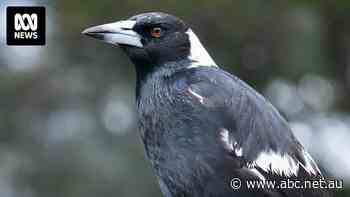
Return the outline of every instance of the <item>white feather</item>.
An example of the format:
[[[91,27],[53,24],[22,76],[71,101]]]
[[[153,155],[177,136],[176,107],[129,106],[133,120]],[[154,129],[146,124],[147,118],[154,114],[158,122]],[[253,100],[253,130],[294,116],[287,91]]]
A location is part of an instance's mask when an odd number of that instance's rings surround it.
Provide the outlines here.
[[[224,144],[226,148],[232,151],[234,150],[233,144],[232,144],[230,139],[229,136],[229,131],[226,129],[222,128],[220,132],[221,138],[221,140]]]
[[[237,147],[236,149],[235,147],[235,152],[236,156],[241,157],[243,156],[243,151],[242,147]]]
[[[233,138],[229,136],[229,131],[227,129],[223,128],[220,131],[221,140],[224,144],[227,149],[234,152],[237,157],[242,157],[243,155],[243,151],[242,147],[239,147],[238,143],[232,139]]]
[[[321,173],[319,169],[312,158],[309,154],[308,152],[304,151],[303,152],[304,159],[305,161],[305,165],[301,164],[301,166],[310,174],[314,174],[314,175],[318,174],[322,174]]]
[[[271,150],[266,152],[261,152],[258,156],[252,163],[248,164],[249,171],[250,170],[261,179],[264,180],[264,176],[256,169],[258,167],[264,171],[268,173],[273,173],[279,175],[290,177],[291,176],[297,176],[300,168],[301,167],[308,173],[311,175],[316,175],[321,174],[317,166],[309,154],[303,149],[302,155],[304,158],[305,164],[295,159],[291,156],[287,154],[282,154]],[[227,129],[221,127],[220,132],[220,138],[226,149],[230,151],[234,152],[237,157],[243,157],[243,149],[238,144],[232,137]]]
[[[300,165],[302,167],[310,174],[316,175],[319,171],[317,166],[315,170],[315,165],[311,165],[313,164],[313,160],[312,159],[306,151],[303,151],[303,155],[305,158],[306,165],[304,165],[299,161],[294,159],[294,158],[287,154],[281,154],[273,151],[269,151],[267,152],[263,152],[259,154],[257,158],[250,166],[250,167],[255,168],[253,167],[258,167],[267,172],[275,173],[275,174],[288,176],[297,175],[299,170]]]
[[[189,93],[199,100],[199,101],[202,105],[204,102],[204,97],[202,97],[202,96],[195,92],[190,88],[188,88]]]
[[[281,175],[291,176],[292,175],[297,175],[298,170],[298,166],[296,161],[288,155],[282,155],[278,153],[271,151],[267,152],[262,152],[257,158],[254,162],[256,166],[260,167],[263,170],[267,172],[272,172]]]
[[[264,181],[265,181],[265,178],[257,169],[253,168],[252,169],[248,169],[260,179]]]

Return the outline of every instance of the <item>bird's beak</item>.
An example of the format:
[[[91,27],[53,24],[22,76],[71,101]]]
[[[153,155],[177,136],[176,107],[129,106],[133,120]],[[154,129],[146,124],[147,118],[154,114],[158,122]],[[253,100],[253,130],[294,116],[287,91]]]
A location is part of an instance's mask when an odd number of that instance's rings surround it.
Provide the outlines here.
[[[114,45],[122,44],[123,45],[128,45],[138,47],[143,47],[143,44],[141,42],[141,36],[133,30],[134,25],[135,27],[136,21],[130,20],[122,20],[124,21],[119,21],[114,23],[110,23],[102,25],[100,25],[88,28],[83,31],[82,34],[87,35],[92,37],[103,41]]]

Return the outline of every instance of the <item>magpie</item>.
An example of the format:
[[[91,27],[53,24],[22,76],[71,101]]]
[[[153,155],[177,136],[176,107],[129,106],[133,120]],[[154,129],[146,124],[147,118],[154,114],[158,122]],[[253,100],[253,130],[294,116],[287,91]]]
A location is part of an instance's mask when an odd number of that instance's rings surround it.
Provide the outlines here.
[[[274,181],[281,184],[283,180],[299,181],[299,185],[306,181],[312,181],[324,179],[316,163],[294,136],[287,122],[271,104],[261,95],[251,87],[237,77],[219,68],[190,27],[180,19],[169,14],[158,12],[151,12],[137,15],[125,20],[87,28],[81,33],[120,47],[128,56],[135,66],[136,74],[136,95],[139,129],[145,148],[146,154],[151,163],[157,177],[162,193],[167,197],[314,197],[329,196],[326,190],[301,188],[295,189],[286,189],[280,186],[272,187],[249,188],[247,181]]]

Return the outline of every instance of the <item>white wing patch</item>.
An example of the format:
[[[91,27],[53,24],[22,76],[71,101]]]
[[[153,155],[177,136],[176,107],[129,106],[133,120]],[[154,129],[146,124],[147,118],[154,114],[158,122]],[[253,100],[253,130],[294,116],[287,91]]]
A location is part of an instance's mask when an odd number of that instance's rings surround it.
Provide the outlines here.
[[[303,151],[304,161],[305,159],[305,165],[300,162],[301,161],[296,160],[289,155],[287,154],[282,154],[272,151],[267,151],[269,152],[264,152],[260,153],[256,160],[251,164],[249,164],[249,167],[252,168],[258,167],[267,172],[273,173],[284,176],[290,176],[294,175],[297,176],[300,167],[304,168],[306,172],[307,172],[311,175],[316,175],[321,173],[310,156],[306,151]]]
[[[193,32],[190,28],[186,33],[189,37],[191,49],[190,50],[190,54],[188,58],[193,61],[191,65],[187,68],[191,68],[201,66],[210,66],[217,67],[217,65],[211,57],[198,38]]]
[[[291,176],[297,176],[300,168],[304,169],[308,174],[316,176],[317,175],[322,175],[316,164],[313,160],[311,156],[303,149],[301,153],[304,162],[299,161],[288,154],[283,154],[271,150],[269,151],[261,152],[255,160],[247,165],[249,171],[255,175],[261,180],[265,180],[265,177],[259,172],[258,168],[268,173],[278,174],[277,175],[290,177]],[[243,148],[239,146],[228,130],[224,128],[221,128],[219,134],[220,132],[220,139],[223,144],[228,151],[234,152],[237,157],[243,157]]]
[[[243,155],[243,151],[242,147],[239,147],[238,143],[232,139],[231,139],[229,135],[229,131],[227,129],[223,128],[221,128],[220,131],[221,140],[224,144],[227,149],[234,152],[237,157],[241,157]]]
[[[253,167],[257,166],[258,167],[267,172],[271,172],[276,174],[288,176],[295,175],[297,175],[298,169],[299,168],[297,163],[293,158],[288,155],[282,155],[278,153],[271,151],[267,152],[264,152],[260,153],[256,160],[253,163]]]

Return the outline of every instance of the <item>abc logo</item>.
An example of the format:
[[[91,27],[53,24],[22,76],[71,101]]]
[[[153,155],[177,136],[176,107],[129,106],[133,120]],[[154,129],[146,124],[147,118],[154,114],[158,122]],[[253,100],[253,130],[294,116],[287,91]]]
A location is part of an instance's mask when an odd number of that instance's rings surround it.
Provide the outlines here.
[[[22,30],[27,31],[30,29],[33,31],[36,31],[37,29],[38,23],[38,19],[37,14],[33,14],[31,15],[27,14],[23,14],[23,15],[17,13],[16,15],[15,13],[15,30],[18,31]],[[25,21],[26,19],[27,23],[26,25]]]
[[[7,7],[7,45],[45,45],[45,7]]]
[[[36,39],[38,38],[37,31],[36,33],[38,26],[38,19],[37,14],[33,14],[29,15],[30,14],[24,14],[22,15],[18,13],[14,15],[14,25],[16,32],[14,32],[14,38],[17,39]],[[30,32],[27,30],[31,30]]]

